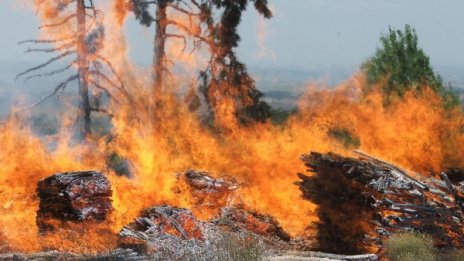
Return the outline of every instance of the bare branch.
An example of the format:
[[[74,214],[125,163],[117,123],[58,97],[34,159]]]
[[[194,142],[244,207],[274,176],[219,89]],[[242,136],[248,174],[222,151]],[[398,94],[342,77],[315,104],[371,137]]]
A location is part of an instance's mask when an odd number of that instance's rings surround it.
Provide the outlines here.
[[[119,104],[119,101],[114,98],[114,96],[110,93],[108,89],[97,82],[93,80],[89,80],[89,83],[93,85],[98,89],[102,90],[109,98]]]
[[[183,40],[184,46],[182,50],[182,53],[185,52],[185,51],[187,47],[187,40],[185,35],[181,35],[168,33],[164,35],[166,36],[164,37],[168,38],[170,37],[175,38],[179,38]]]
[[[116,88],[118,89],[122,89],[122,87],[113,82],[108,76],[101,72],[97,70],[90,70],[89,73],[93,75],[99,76],[100,77],[110,84],[111,86]]]
[[[40,10],[40,8],[43,2],[45,2],[45,0],[40,0],[36,2],[37,7],[36,12],[36,16]]]
[[[189,17],[192,16],[200,16],[200,14],[198,13],[194,13],[183,8],[177,3],[175,4],[169,4],[169,6],[176,10],[189,16]]]
[[[175,26],[187,33],[188,35],[198,39],[207,44],[212,48],[214,47],[214,43],[209,39],[204,36],[201,35],[196,33],[191,30],[186,26],[174,20],[168,19],[167,20],[167,24]]]
[[[64,90],[68,83],[69,83],[77,79],[78,79],[78,75],[72,75],[64,81],[59,84],[55,87],[53,91],[46,95],[41,98],[40,100],[35,103],[21,109],[15,112],[16,113],[22,112],[23,111],[28,110],[40,104],[46,100],[47,99],[53,96],[59,92],[57,91]]]
[[[127,90],[126,92],[124,83],[109,60],[102,56],[98,54],[96,54],[96,57],[101,60],[106,64],[117,79],[121,85],[121,89],[125,92],[124,93],[128,95]]]
[[[16,76],[16,80],[23,75],[24,75],[28,73],[42,68],[56,61],[64,58],[74,53],[74,51],[67,51],[57,56],[52,58],[46,62],[35,67],[29,69],[21,73]]]
[[[74,65],[76,64],[76,60],[65,67],[47,73],[32,75],[33,76],[29,76],[24,80],[29,80],[33,78],[49,76],[53,76],[54,75],[65,71],[69,69]]]
[[[25,53],[34,52],[44,52],[48,53],[52,52],[61,51],[65,50],[75,45],[76,45],[76,41],[73,41],[73,42],[65,44],[61,46],[54,48],[48,48],[44,49],[36,48],[28,48],[25,52]]]
[[[201,7],[199,3],[195,0],[191,0],[192,3],[199,9],[201,9]]]
[[[72,40],[76,40],[76,37],[74,36],[70,36],[72,37],[60,39],[48,40],[47,39],[43,40],[33,40],[35,39],[26,40],[18,42],[18,46],[19,45],[26,43],[34,43],[38,44],[47,43],[52,43],[66,41]]]
[[[113,118],[114,116],[114,114],[113,114],[107,110],[103,108],[90,108],[91,111],[97,112],[105,114],[110,117]]]
[[[77,17],[77,14],[74,14],[70,15],[60,22],[58,23],[52,24],[48,24],[37,27],[40,29],[48,27],[53,27],[60,26],[66,23],[72,19],[73,18]]]

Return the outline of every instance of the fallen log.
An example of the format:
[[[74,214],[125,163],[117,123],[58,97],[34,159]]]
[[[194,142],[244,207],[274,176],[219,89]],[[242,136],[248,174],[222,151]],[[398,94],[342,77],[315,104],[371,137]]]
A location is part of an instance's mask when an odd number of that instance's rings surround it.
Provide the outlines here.
[[[91,255],[68,253],[56,251],[40,252],[31,254],[19,253],[14,253],[0,254],[0,260],[11,261],[37,261],[50,260],[83,261],[106,261],[110,260],[115,261],[147,261],[151,259],[146,256],[142,256],[135,252],[129,249],[116,249],[110,252],[95,255]]]
[[[52,230],[54,221],[71,221],[75,222],[92,221],[103,221],[112,210],[111,197],[112,193],[110,181],[102,174],[94,171],[86,171],[84,172],[71,172],[59,173],[38,182],[37,192],[40,200],[39,205],[39,209],[37,212],[37,223],[41,231]]]
[[[377,159],[370,155],[357,151],[358,158],[346,157],[333,153],[324,154],[312,152],[308,155],[303,155],[302,160],[314,175],[297,174],[301,180],[298,184],[305,197],[319,204],[319,212],[322,227],[327,226],[336,227],[338,231],[332,231],[332,235],[340,234],[346,237],[350,236],[358,240],[350,242],[339,240],[337,244],[352,243],[354,252],[361,252],[363,246],[375,246],[381,249],[383,240],[390,235],[402,231],[416,231],[429,234],[434,237],[437,247],[459,247],[464,246],[464,227],[462,223],[462,199],[454,186],[445,175],[441,175],[444,183],[413,177],[406,171],[385,161]],[[359,223],[364,223],[353,231],[346,227]],[[341,216],[346,217],[345,221],[347,225],[340,224]],[[438,184],[445,184],[447,189],[443,190]],[[355,214],[363,211],[364,214]]]
[[[320,260],[335,261],[339,260],[344,261],[373,261],[379,259],[377,255],[373,254],[351,255],[340,255],[328,253],[319,252],[311,251],[286,251],[273,255],[268,258],[269,261],[285,260],[286,261],[311,261]]]

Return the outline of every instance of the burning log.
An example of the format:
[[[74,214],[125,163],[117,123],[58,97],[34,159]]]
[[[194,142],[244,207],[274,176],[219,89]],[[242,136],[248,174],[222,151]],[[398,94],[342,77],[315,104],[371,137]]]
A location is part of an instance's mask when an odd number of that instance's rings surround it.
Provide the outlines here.
[[[334,225],[340,226],[339,233],[356,238],[354,249],[358,252],[362,246],[381,246],[382,240],[392,234],[401,231],[416,231],[429,234],[434,238],[438,247],[464,247],[462,205],[462,199],[457,189],[446,176],[442,174],[443,181],[428,179],[423,181],[411,176],[405,171],[387,162],[380,160],[361,152],[355,152],[359,158],[346,157],[333,153],[324,154],[312,152],[308,155],[303,155],[302,160],[315,175],[309,176],[298,174],[302,181],[297,183],[305,196],[320,205],[320,213],[322,222],[337,220],[341,222],[340,216],[347,217],[345,226],[339,222]],[[355,231],[350,231],[346,225],[353,227],[352,222],[359,225]]]
[[[188,170],[184,175],[188,184],[189,184],[191,188],[199,192],[208,193],[221,193],[235,190],[240,186],[232,180],[218,179],[213,178],[206,172],[192,170]]]
[[[37,215],[37,223],[41,231],[53,229],[52,220],[81,222],[84,221],[103,221],[112,210],[111,197],[112,193],[110,181],[102,174],[94,171],[87,171],[85,172],[73,172],[59,173],[49,177],[39,182],[37,190],[40,199],[39,208]]]
[[[203,171],[189,170],[179,175],[180,184],[179,193],[184,193],[185,191],[190,194],[193,201],[192,203],[196,209],[206,213],[213,209],[215,213],[220,208],[226,206],[231,205],[235,198],[235,191],[241,187],[234,179],[218,178],[214,178],[208,173]]]
[[[190,210],[165,205],[152,208],[142,211],[141,215],[132,222],[123,228],[119,234],[119,247],[132,249],[144,255],[150,255],[160,251],[170,251],[177,248],[181,249],[183,248],[203,246],[208,243],[220,239],[221,235],[230,233],[246,237],[261,239],[274,246],[284,247],[289,249],[290,236],[284,231],[275,219],[270,216],[234,207],[229,207],[221,209],[221,215],[210,221],[201,221],[196,218]]]
[[[278,222],[271,216],[258,213],[253,211],[249,211],[236,207],[226,207],[221,209],[220,216],[212,221],[215,225],[223,228],[227,228],[232,231],[244,231],[251,232],[258,235],[262,236],[266,238],[275,238],[287,242],[290,240],[289,234],[285,232]]]
[[[119,246],[126,248],[130,248],[140,253],[146,254],[150,254],[162,249],[165,245],[164,240],[169,239],[191,240],[204,241],[205,237],[204,232],[207,223],[197,220],[191,211],[183,208],[177,208],[165,205],[144,210],[138,218],[133,222],[124,227],[119,234]]]

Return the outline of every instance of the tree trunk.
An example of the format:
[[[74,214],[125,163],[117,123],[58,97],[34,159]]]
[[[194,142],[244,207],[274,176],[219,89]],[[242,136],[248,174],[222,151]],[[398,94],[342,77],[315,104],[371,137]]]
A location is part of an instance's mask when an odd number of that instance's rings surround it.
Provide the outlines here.
[[[77,32],[78,36],[77,47],[78,74],[79,94],[79,129],[82,140],[89,137],[91,132],[90,127],[91,120],[90,115],[91,111],[88,92],[89,92],[88,85],[88,70],[89,64],[87,56],[86,37],[86,19],[85,0],[77,0]]]
[[[165,68],[164,64],[165,56],[166,29],[167,27],[167,15],[166,11],[167,7],[167,0],[159,0],[157,4],[156,11],[156,18],[157,20],[156,24],[157,26],[154,41],[153,73],[154,82],[153,89],[153,93],[155,101],[158,99],[162,92],[163,84],[163,76]]]

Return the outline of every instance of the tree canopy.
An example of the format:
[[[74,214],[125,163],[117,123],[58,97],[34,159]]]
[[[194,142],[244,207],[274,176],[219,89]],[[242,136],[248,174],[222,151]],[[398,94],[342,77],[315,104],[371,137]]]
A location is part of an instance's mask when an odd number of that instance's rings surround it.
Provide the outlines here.
[[[418,37],[416,31],[409,25],[405,25],[404,30],[395,30],[389,27],[389,32],[380,38],[381,47],[377,49],[375,55],[370,58],[362,65],[362,69],[366,75],[368,82],[371,86],[375,84],[379,86],[386,95],[386,99],[390,99],[394,96],[402,97],[408,91],[420,91],[426,87],[430,88],[442,96],[447,104],[452,104],[457,102],[456,98],[444,85],[442,79],[439,74],[434,71],[430,63],[430,59],[423,50],[418,46]]]

